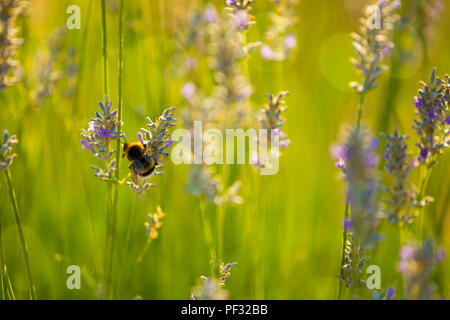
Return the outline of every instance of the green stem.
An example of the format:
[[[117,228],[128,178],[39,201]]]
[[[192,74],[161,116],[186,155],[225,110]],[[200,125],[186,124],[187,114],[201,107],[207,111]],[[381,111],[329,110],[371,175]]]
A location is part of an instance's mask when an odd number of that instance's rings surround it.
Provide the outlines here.
[[[359,97],[358,112],[356,124],[356,133],[358,134],[360,130],[361,126],[361,122],[363,110],[365,96],[365,92],[361,92]],[[345,260],[345,250],[347,239],[347,233],[345,229],[343,231],[342,251],[341,254],[340,275],[343,276],[343,275],[344,270],[342,268],[343,265]],[[345,210],[344,215],[344,219],[348,219],[349,218],[350,208],[349,197],[347,192]],[[342,280],[340,280],[339,285],[338,296],[338,300],[342,299],[341,298],[342,290]]]
[[[361,125],[361,121],[362,117],[364,103],[365,97],[365,93],[363,92],[364,93],[360,93],[358,108],[358,113],[356,125],[356,133],[359,133]]]
[[[90,30],[89,25],[91,18],[92,6],[94,2],[90,0],[84,24],[86,26],[86,30],[83,35],[81,42],[80,49],[80,56],[78,64],[78,68],[77,85],[75,87],[75,91],[73,96],[72,113],[72,117],[75,118],[78,116],[79,105],[80,93],[81,86],[79,84],[83,78],[84,72],[87,68],[84,67],[87,53],[86,46],[89,33],[88,34],[87,30]]]
[[[418,201],[422,201],[425,196],[426,189],[431,176],[432,168],[427,166],[425,169],[425,172],[423,172],[424,169],[421,170],[419,186]],[[419,211],[419,222],[418,226],[419,230],[419,240],[421,241],[423,240],[424,230],[424,208],[420,208]],[[434,163],[436,160],[436,156],[434,156],[431,163]]]
[[[122,118],[123,94],[123,34],[123,22],[124,0],[120,0],[119,19],[119,36],[120,42],[119,46],[118,85],[118,120],[119,122],[118,129],[119,135],[122,131],[122,124],[121,126]],[[118,206],[119,189],[120,185],[118,184],[114,186],[113,196],[114,194],[113,202],[113,206],[111,226],[111,242],[109,258],[110,258],[110,264],[111,276],[113,272],[113,262],[115,250],[114,249],[115,245],[117,224]],[[116,150],[115,175],[117,180],[119,180],[120,174],[120,165],[121,144],[120,140],[117,140]]]
[[[199,200],[200,209],[200,213],[203,227],[206,241],[209,249],[211,265],[211,273],[213,276],[214,272],[213,265],[216,261],[217,256],[216,255],[216,251],[214,247],[212,235],[211,228],[210,224],[205,214],[205,206],[202,199]]]
[[[343,271],[342,266],[344,265],[345,259],[345,251],[347,239],[347,232],[344,227],[343,234],[342,240],[343,238],[342,246],[341,257],[340,270],[340,274],[343,275]],[[349,206],[348,195],[347,198],[345,208],[344,219],[348,219],[349,215],[349,211],[350,205]],[[341,300],[342,288],[343,284],[341,280],[339,281],[338,300]]]
[[[6,265],[5,264],[4,269],[5,281],[7,285],[8,299],[11,300],[16,300],[15,294],[13,289],[12,286],[8,273]]]
[[[110,184],[107,184],[106,187],[106,242],[104,258],[104,278],[105,284],[104,288],[107,292],[109,288],[110,270],[110,264],[108,263],[110,260],[109,255],[110,257],[111,237],[111,229],[112,221],[111,223],[112,213],[112,200],[113,202],[112,187],[114,187]],[[105,170],[107,165],[105,160]]]
[[[225,205],[225,202],[224,204],[217,206],[216,205],[217,216],[216,233],[217,253],[217,257],[220,259],[224,259],[223,244],[224,239],[223,235],[224,227]],[[224,186],[228,186],[228,167],[229,166],[225,165],[222,168],[221,177],[222,175],[222,182]]]
[[[427,77],[429,72],[428,68],[429,62],[428,50],[428,46],[427,39],[425,34],[424,13],[422,12],[420,17],[419,18],[419,24],[417,28],[417,33],[420,41],[422,45],[422,55],[423,53],[422,62],[422,69],[424,73],[424,76]]]
[[[107,69],[108,71],[107,64],[107,31],[106,10],[106,0],[101,0],[102,18],[102,25],[103,47],[103,70],[104,90],[104,94],[107,95],[108,93],[108,74]]]
[[[264,271],[261,267],[263,264],[263,239],[262,238],[264,234],[264,216],[259,213],[263,212],[260,208],[260,202],[257,196],[253,197],[252,206],[250,212],[250,218],[251,230],[252,237],[251,242],[254,270],[254,295],[255,299],[261,300],[265,299],[265,280]],[[250,172],[250,179],[253,190],[252,191],[254,195],[260,195],[262,191],[262,182],[258,174],[258,170],[255,172]]]
[[[29,261],[27,244],[26,243],[20,218],[18,206],[16,196],[13,187],[11,179],[11,175],[9,169],[10,168],[6,168],[5,173],[10,195],[11,204],[13,209],[15,221],[21,245],[26,267],[28,281],[29,291],[29,295],[31,300],[35,300],[36,296],[35,287],[32,278],[31,270]]]
[[[223,259],[223,235],[224,223],[225,207],[224,209],[225,203],[221,205],[217,206],[217,241],[217,254],[219,258],[219,259]]]
[[[151,237],[148,237],[146,243],[145,247],[143,249],[139,255],[136,261],[137,263],[141,263],[143,258],[147,252],[149,248],[152,241]]]
[[[135,216],[136,209],[139,197],[139,194],[136,194],[136,196],[129,222],[126,238],[125,245],[125,252],[127,252],[131,236],[132,228],[134,224]]]
[[[3,240],[2,225],[2,213],[0,210],[0,280],[2,292],[2,300],[6,300],[6,278],[4,274],[4,267],[5,263],[4,254]]]
[[[108,93],[108,84],[107,51],[107,31],[106,8],[106,0],[101,0],[102,29],[102,33],[103,45],[102,49],[103,57],[103,77],[104,87],[103,85],[104,94],[107,95]],[[108,286],[109,272],[108,267],[110,240],[110,233],[109,229],[110,223],[110,194],[110,187],[108,184],[106,192],[107,199],[106,200],[106,210],[107,214],[106,219],[106,244],[104,260],[104,272],[105,290]]]
[[[120,260],[119,262],[122,273],[118,276],[116,286],[120,291],[120,288],[122,288],[123,279],[128,275],[132,274],[132,271],[130,274],[129,267],[125,269],[124,262],[126,259],[126,254],[128,253],[130,244],[131,235],[134,224],[136,212],[137,205],[139,198],[139,194],[136,193],[136,195],[133,207],[128,224],[125,243],[123,249],[123,250],[120,256]],[[141,254],[138,259],[142,259]],[[142,252],[145,254],[145,251]],[[127,272],[123,271],[127,270]]]

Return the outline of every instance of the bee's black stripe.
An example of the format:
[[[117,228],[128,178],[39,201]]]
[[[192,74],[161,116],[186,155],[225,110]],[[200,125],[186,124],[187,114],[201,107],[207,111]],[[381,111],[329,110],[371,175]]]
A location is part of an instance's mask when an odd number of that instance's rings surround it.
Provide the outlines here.
[[[153,167],[146,171],[147,172],[139,173],[140,177],[141,176],[145,177],[151,175],[154,171],[156,167],[157,166],[153,166]]]

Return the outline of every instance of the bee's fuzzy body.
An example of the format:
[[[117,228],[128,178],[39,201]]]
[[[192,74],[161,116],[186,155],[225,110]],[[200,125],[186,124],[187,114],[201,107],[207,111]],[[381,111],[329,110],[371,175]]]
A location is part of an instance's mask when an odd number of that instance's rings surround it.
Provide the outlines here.
[[[129,167],[133,172],[136,175],[143,177],[147,177],[151,175],[155,170],[158,163],[152,158],[151,153],[146,144],[135,142],[130,143],[125,143],[123,147],[124,154],[131,163]]]

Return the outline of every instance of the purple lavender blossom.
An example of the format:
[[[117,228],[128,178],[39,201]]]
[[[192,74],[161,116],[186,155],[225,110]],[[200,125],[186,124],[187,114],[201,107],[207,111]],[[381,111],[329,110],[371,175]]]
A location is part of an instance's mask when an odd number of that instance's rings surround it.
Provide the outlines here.
[[[196,87],[194,83],[192,82],[188,82],[184,84],[181,90],[182,95],[185,99],[189,100],[190,99],[194,96],[196,91]]]
[[[143,144],[144,143],[143,138],[143,136],[141,132],[138,132],[137,136],[140,143]]]
[[[414,256],[414,252],[413,248],[409,245],[404,245],[406,246],[403,246],[400,252],[400,258],[405,260],[410,259]]]
[[[171,147],[172,146],[174,142],[172,138],[170,138],[167,142],[161,149],[162,152],[164,150]]]
[[[16,136],[14,135],[10,137],[8,132],[9,131],[5,129],[4,131],[2,143],[0,140],[0,171],[5,169],[9,167],[8,166],[12,164],[13,160],[17,157],[17,154],[11,154],[12,150],[12,146],[13,144],[17,144],[19,142]]]
[[[115,166],[115,160],[111,158],[115,152],[111,147],[112,142],[120,139],[125,136],[118,132],[121,124],[122,124],[117,118],[118,110],[112,110],[112,102],[105,96],[105,103],[100,102],[99,105],[102,112],[95,112],[95,118],[92,118],[88,125],[88,130],[81,129],[82,140],[80,142],[82,145],[82,149],[88,149],[96,158],[100,159],[106,163],[106,168],[103,170],[95,166],[90,166],[96,171],[95,176],[102,178],[110,179],[116,169]]]
[[[280,141],[279,146],[283,149],[289,148],[288,147],[290,144],[290,140],[288,139],[284,139]]]
[[[192,57],[188,57],[185,62],[185,68],[189,71],[190,71],[194,70],[197,64],[197,60],[196,59]]]
[[[436,298],[436,287],[432,279],[432,274],[434,269],[442,260],[444,256],[441,250],[437,249],[431,238],[427,236],[422,243],[416,242],[410,242],[401,249],[400,256],[400,260],[398,266],[398,270],[403,274],[404,282],[404,293],[406,299],[416,299],[423,300]]]
[[[86,149],[92,152],[94,152],[93,148],[89,145],[85,139],[83,139],[80,141],[82,145],[82,147],[80,148],[85,149]]]
[[[351,219],[345,218],[344,219],[342,223],[342,227],[343,225],[344,230],[349,231],[352,227],[352,223]]]
[[[409,181],[409,176],[411,171],[419,162],[416,157],[411,159],[411,155],[408,151],[408,147],[407,142],[408,136],[399,134],[397,127],[392,135],[382,134],[386,139],[386,143],[384,148],[386,163],[384,167],[389,176],[389,182],[384,188],[386,193],[384,199],[386,206],[385,212],[390,222],[400,227],[411,224],[415,216],[416,209],[412,209],[417,202],[417,197],[415,189]]]
[[[390,300],[394,297],[395,293],[395,289],[391,286],[389,286],[387,290],[386,300]]]
[[[445,124],[450,125],[450,116],[449,116],[444,120]]]
[[[428,16],[431,19],[436,21],[439,20],[444,10],[444,2],[443,4],[442,0],[431,0],[429,5]]]
[[[362,131],[350,130],[343,139],[344,143],[344,147],[334,147],[331,151],[337,155],[339,160],[336,166],[342,169],[345,164],[344,177],[348,186],[348,199],[352,209],[352,214],[351,218],[352,226],[353,240],[364,248],[371,248],[380,239],[380,235],[375,231],[379,223],[377,195],[378,186],[375,167],[378,161],[376,153],[374,151],[378,143],[368,131]]]
[[[297,43],[297,37],[296,39],[295,35],[289,34],[289,36],[288,34],[284,40],[283,44],[286,50],[287,49],[292,49],[296,47]]]
[[[428,148],[424,147],[426,148],[421,148],[420,153],[420,157],[422,160],[426,160],[428,158],[429,152]]]
[[[263,45],[260,50],[260,54],[263,59],[268,60],[272,60],[274,55],[274,53],[272,49],[269,45]]]
[[[417,108],[421,108],[423,104],[422,105],[422,101],[419,97],[415,96],[414,99],[414,104],[416,107]]]
[[[258,166],[259,164],[260,166],[260,159],[257,153],[253,153],[255,154],[252,154],[251,160],[251,164],[254,165]]]
[[[413,126],[421,142],[417,144],[420,149],[420,154],[419,161],[424,164],[434,165],[437,161],[437,156],[442,154],[443,149],[448,148],[447,140],[450,135],[450,132],[447,127],[450,122],[448,118],[448,94],[450,86],[450,77],[446,76],[442,79],[436,75],[436,69],[434,68],[430,77],[429,84],[421,82],[422,88],[418,91],[420,99],[416,97],[414,102],[418,108],[416,113],[418,116],[414,121]],[[444,143],[436,143],[436,141],[441,141]],[[431,158],[433,161],[429,162]]]
[[[445,250],[443,249],[439,249],[436,253],[436,260],[437,262],[441,262],[445,259],[446,253],[445,255]]]
[[[382,50],[383,56],[389,56],[392,51],[392,48],[390,47],[384,47]]]
[[[95,121],[90,121],[88,125],[88,131],[95,132],[96,130],[96,125]]]
[[[331,154],[334,158],[339,160],[344,159],[347,157],[347,148],[343,145],[333,145],[331,149]]]
[[[208,23],[213,23],[217,21],[218,17],[217,11],[216,11],[215,7],[211,5],[212,6],[207,6],[204,12],[203,16],[204,20]]]
[[[341,158],[340,157],[336,163],[335,162],[335,167],[340,168],[338,169],[344,170],[345,168],[345,160]]]
[[[419,166],[420,164],[420,163],[417,157],[414,157],[411,162],[410,167],[410,168],[414,168]]]
[[[245,10],[239,10],[234,14],[236,24],[238,28],[246,28],[248,25],[250,21],[249,15],[247,11]]]
[[[111,131],[107,129],[103,128],[101,128],[100,136],[105,139],[107,139],[111,137]]]
[[[377,87],[377,80],[385,68],[380,64],[385,55],[390,53],[394,45],[392,41],[392,32],[398,17],[396,11],[399,6],[397,2],[392,3],[389,1],[379,1],[379,7],[375,8],[371,5],[366,11],[366,15],[362,20],[361,34],[353,33],[352,38],[354,39],[353,46],[356,52],[356,58],[351,59],[352,63],[358,71],[362,73],[364,78],[361,83],[351,81],[350,86],[356,90],[358,94],[363,94]],[[371,28],[368,22],[372,17],[374,9],[378,9],[382,23],[381,28]]]

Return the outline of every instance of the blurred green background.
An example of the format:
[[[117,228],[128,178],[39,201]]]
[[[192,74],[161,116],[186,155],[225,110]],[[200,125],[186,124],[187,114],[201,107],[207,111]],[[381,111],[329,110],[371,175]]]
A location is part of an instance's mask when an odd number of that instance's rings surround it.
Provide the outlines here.
[[[265,94],[289,89],[286,132],[292,143],[283,153],[278,175],[260,177],[250,165],[241,170],[243,205],[225,208],[225,236],[223,261],[238,263],[226,285],[232,299],[335,299],[337,292],[344,206],[344,187],[330,154],[330,145],[338,139],[342,124],[355,122],[357,97],[347,83],[358,78],[348,58],[353,55],[350,32],[357,31],[366,0],[336,0],[305,1],[296,6],[300,21],[294,29],[299,43],[294,55],[284,62],[263,61],[255,51],[249,62],[250,80],[254,88],[253,102],[259,107],[266,102]],[[64,1],[32,0],[27,17],[19,19],[20,33],[25,41],[19,52],[25,79],[0,93],[0,127],[18,135],[20,142],[14,149],[18,156],[11,169],[25,230],[38,299],[99,299],[96,284],[100,283],[105,239],[105,184],[94,177],[90,164],[98,164],[90,153],[80,148],[80,129],[86,128],[103,98],[101,8],[100,1],[76,0]],[[113,281],[121,281],[116,298],[127,299],[140,295],[145,299],[188,299],[192,288],[202,274],[209,275],[209,255],[200,219],[198,198],[185,193],[188,167],[167,161],[162,175],[151,179],[157,186],[138,201],[129,253],[123,251],[127,225],[135,199],[133,191],[125,186],[120,189],[117,251],[119,258]],[[175,33],[191,5],[205,1],[165,0],[125,1],[124,112],[125,134],[131,138],[144,123],[146,115],[154,119],[168,106],[178,106],[177,113],[185,104],[179,91],[184,81],[173,75],[171,67]],[[363,122],[375,132],[392,131],[396,125],[410,137],[410,150],[416,152],[414,133],[411,126],[414,115],[413,99],[422,79],[427,81],[432,67],[437,67],[439,76],[450,72],[448,32],[450,28],[450,2],[445,0],[446,6],[439,21],[431,23],[427,30],[427,60],[423,59],[422,44],[412,29],[397,39],[414,54],[401,63],[391,80],[388,72],[380,78],[380,87],[368,94]],[[34,58],[53,31],[64,26],[67,18],[66,9],[71,3],[80,6],[82,15],[81,30],[68,30],[63,40],[62,55],[73,49],[79,66],[78,81],[72,93],[66,92],[70,82],[64,78],[57,82],[55,92],[42,100],[40,107],[31,104],[30,93],[36,86],[36,73],[41,66]],[[433,172],[427,193],[437,199],[426,211],[425,228],[450,252],[450,238],[447,232],[450,221],[450,153],[447,152]],[[0,211],[3,221],[6,261],[18,297],[26,298],[26,275],[3,175],[0,180]],[[396,269],[399,248],[391,238],[389,226],[383,226],[386,236],[369,262],[381,266],[382,286],[400,287]],[[118,1],[110,1],[107,12],[108,33],[109,97],[117,107],[118,52]],[[141,264],[134,263],[145,243],[144,222],[158,204],[166,213],[160,233]],[[257,0],[252,9],[258,23],[249,32],[249,40],[261,39],[268,25],[269,1]],[[445,259],[437,271],[435,279],[443,296],[448,297],[450,286],[449,260]],[[82,268],[82,290],[66,289],[66,268],[73,264]],[[207,214],[214,228],[216,209],[208,204]],[[395,81],[395,101],[389,94],[390,81]],[[225,1],[211,1],[219,9],[225,5]],[[121,163],[122,173],[128,169],[125,161]]]

